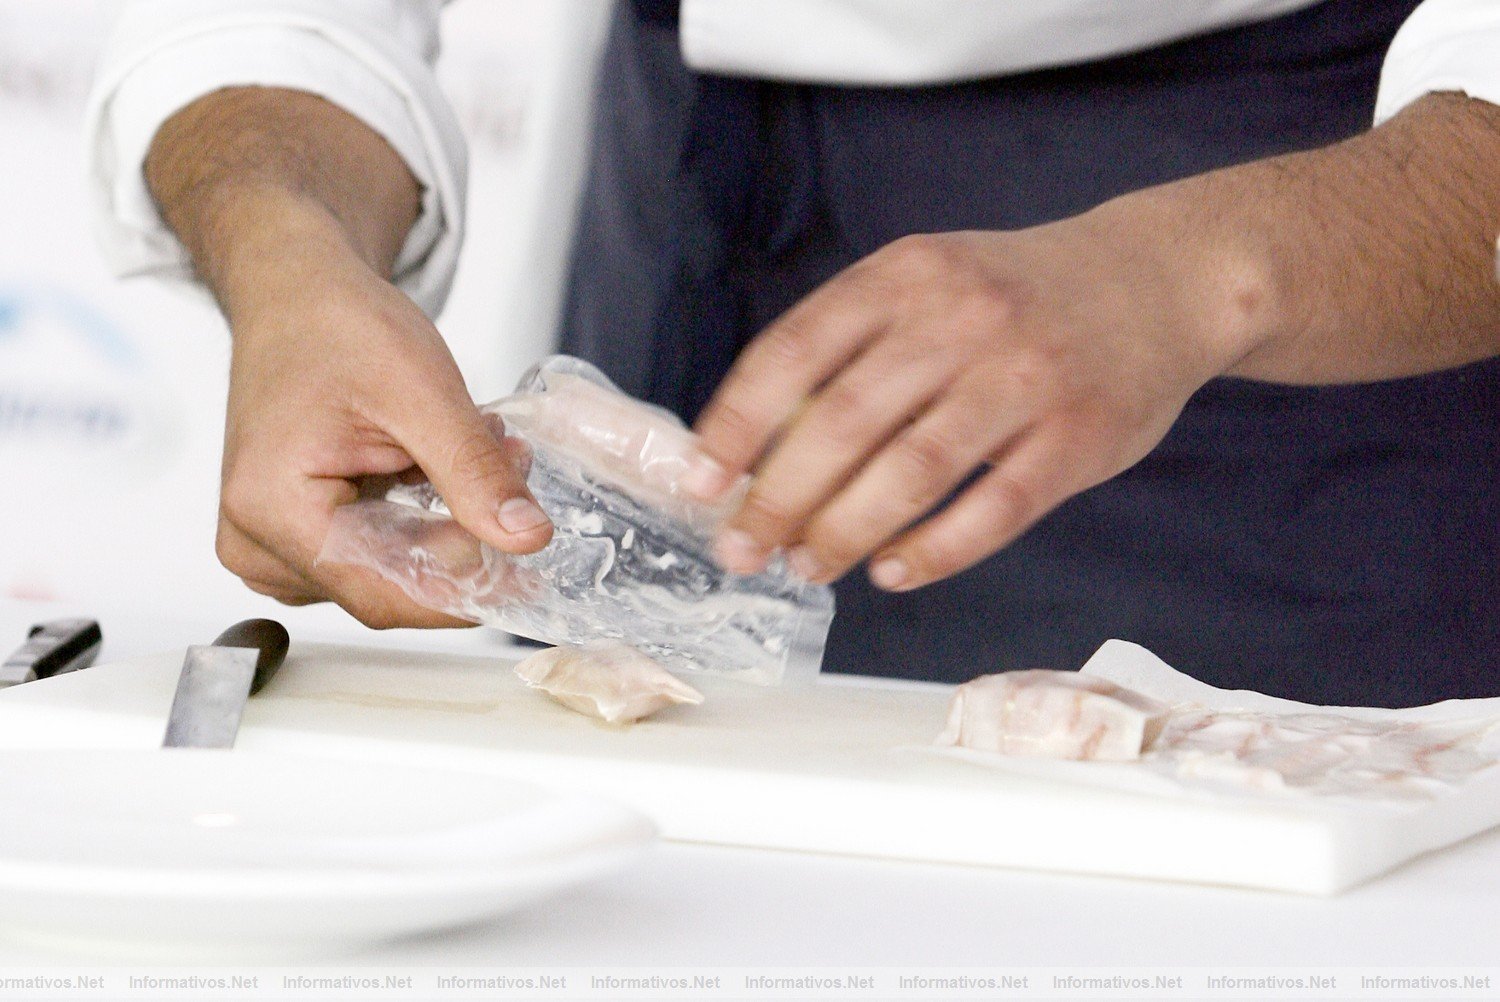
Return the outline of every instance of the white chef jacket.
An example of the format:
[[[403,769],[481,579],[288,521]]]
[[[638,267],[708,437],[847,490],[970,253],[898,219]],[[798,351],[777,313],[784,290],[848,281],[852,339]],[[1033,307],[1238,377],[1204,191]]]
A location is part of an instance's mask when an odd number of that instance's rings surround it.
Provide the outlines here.
[[[86,139],[96,223],[106,258],[116,273],[192,277],[188,254],[160,218],[142,179],[144,155],[157,129],[171,114],[214,89],[240,84],[273,85],[317,93],[367,122],[401,155],[423,188],[421,213],[396,259],[395,281],[426,313],[437,314],[451,285],[463,232],[466,154],[462,132],[434,77],[439,13],[446,0],[248,0],[228,5],[219,0],[139,0],[126,8],[106,50],[89,104]],[[778,79],[870,85],[928,84],[990,77],[1112,56],[1310,6],[1319,0],[700,0],[682,0],[680,39],[685,62],[700,71]],[[1377,123],[1428,92],[1453,90],[1500,105],[1500,0],[1424,0],[1397,35],[1383,67],[1376,108]]]

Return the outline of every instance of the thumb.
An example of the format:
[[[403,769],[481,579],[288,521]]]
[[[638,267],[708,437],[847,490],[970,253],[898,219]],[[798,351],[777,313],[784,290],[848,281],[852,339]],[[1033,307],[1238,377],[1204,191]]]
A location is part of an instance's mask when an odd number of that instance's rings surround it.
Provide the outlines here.
[[[530,452],[522,440],[506,437],[497,418],[485,418],[464,394],[458,400],[429,401],[408,410],[401,442],[443,498],[458,523],[477,538],[505,552],[528,553],[541,549],[552,537],[552,525],[525,485]]]

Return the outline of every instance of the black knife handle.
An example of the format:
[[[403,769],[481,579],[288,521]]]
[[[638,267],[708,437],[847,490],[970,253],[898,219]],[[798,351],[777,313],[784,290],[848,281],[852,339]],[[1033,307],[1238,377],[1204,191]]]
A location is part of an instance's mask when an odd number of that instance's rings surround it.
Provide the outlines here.
[[[289,646],[289,635],[284,626],[277,621],[266,619],[249,619],[231,626],[212,642],[214,646],[254,649],[258,651],[255,673],[250,690],[252,695],[260,691],[270,680],[285,659]]]
[[[28,634],[28,643],[5,660],[7,665],[28,665],[37,679],[45,678],[88,667],[97,655],[102,643],[102,632],[97,621],[85,619],[65,619],[33,625]]]

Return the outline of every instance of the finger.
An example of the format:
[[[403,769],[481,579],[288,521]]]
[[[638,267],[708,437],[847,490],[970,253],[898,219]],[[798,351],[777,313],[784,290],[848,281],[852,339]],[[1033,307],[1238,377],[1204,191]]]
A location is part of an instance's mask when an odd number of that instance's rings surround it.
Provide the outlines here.
[[[943,357],[925,338],[889,336],[879,341],[817,393],[763,459],[744,502],[727,523],[715,552],[724,568],[736,573],[755,573],[763,568],[770,552],[793,541],[817,508],[837,493],[859,466],[942,390],[950,377]]]
[[[245,578],[241,581],[251,590],[257,593],[274,599],[282,604],[290,606],[304,606],[328,601],[328,599],[310,593],[285,590],[276,584]]]
[[[860,346],[884,326],[883,303],[868,288],[857,265],[817,289],[758,335],[740,356],[696,423],[699,453],[683,483],[688,491],[705,500],[715,500],[752,467],[782,424],[800,408],[809,394],[855,355]]]
[[[320,583],[339,605],[367,627],[378,630],[397,628],[470,628],[478,624],[426,607],[413,600],[407,593],[372,569],[342,564],[319,564],[316,571]]]
[[[257,563],[256,552],[277,563],[285,573],[299,577],[305,585],[317,586],[312,570],[334,510],[357,499],[358,492],[354,484],[342,478],[289,476],[278,480],[234,470],[227,475],[221,492],[219,545],[221,560],[228,555],[247,561],[246,569],[262,580],[278,581],[278,574]]]
[[[483,416],[468,398],[424,395],[401,409],[393,432],[433,483],[457,521],[473,535],[507,553],[529,553],[543,548],[552,536],[552,524],[526,487],[526,465],[530,458],[523,441],[493,434],[493,419]]]
[[[1032,433],[1015,442],[995,466],[966,489],[946,509],[897,538],[871,561],[870,576],[875,585],[891,591],[906,591],[954,575],[1001,549],[1068,497],[1104,479],[1087,473],[1088,465],[1078,461],[1075,449],[1055,447],[1053,436]]]
[[[347,481],[329,478],[305,480],[272,503],[280,507],[258,507],[247,490],[233,490],[226,484],[225,516],[221,518],[217,547],[222,561],[254,590],[293,605],[331,599],[364,624],[376,629],[399,627],[427,628],[469,626],[475,624],[421,606],[396,586],[372,572],[360,572],[358,568],[315,565],[315,558],[335,506],[355,500],[355,487]],[[278,524],[260,532],[248,527],[256,514],[269,510],[280,511],[284,517]]]
[[[911,424],[870,460],[852,481],[813,517],[788,559],[795,571],[811,581],[829,581],[838,577],[938,504],[979,465],[1022,431],[1028,412],[1016,401],[997,407],[993,394],[977,381],[962,383]]]
[[[229,521],[221,519],[216,538],[216,552],[222,564],[239,578],[251,590],[290,606],[300,606],[326,601],[326,597],[302,575],[243,533]]]
[[[474,624],[459,614],[466,607],[464,599],[486,566],[482,544],[450,517],[385,501],[372,500],[339,507],[329,516],[329,528],[311,573],[342,606],[367,625],[377,628],[392,626],[466,626]]]
[[[241,530],[226,518],[220,518],[215,543],[216,553],[222,565],[259,593],[270,595],[280,600],[283,595],[308,596],[313,602],[321,598],[311,580]]]
[[[367,500],[338,508],[330,517],[329,528],[313,569],[315,574],[325,565],[351,564],[379,569],[387,579],[405,582],[423,582],[430,579],[469,584],[492,567],[486,556],[495,554],[448,516],[383,500]],[[504,557],[495,563],[509,567],[511,561]],[[429,606],[443,608],[442,602],[424,602]]]

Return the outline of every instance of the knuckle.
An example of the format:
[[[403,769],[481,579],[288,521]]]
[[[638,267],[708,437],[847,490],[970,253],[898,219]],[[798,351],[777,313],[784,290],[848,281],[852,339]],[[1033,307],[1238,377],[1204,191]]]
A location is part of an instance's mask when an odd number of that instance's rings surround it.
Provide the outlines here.
[[[313,603],[315,599],[302,593],[289,590],[275,586],[268,586],[264,589],[254,588],[253,589],[273,599],[283,605],[294,607],[303,606]]]
[[[316,579],[317,590],[324,596],[324,600],[331,600],[364,626],[374,630],[386,630],[402,625],[393,614],[389,603],[383,600],[379,594],[369,589],[367,572],[359,572],[333,567],[323,567]]]
[[[934,487],[940,489],[955,480],[962,472],[961,450],[948,433],[932,428],[914,428],[903,435],[897,449],[897,460],[905,475],[905,486],[912,495],[924,498],[930,496]]]
[[[741,509],[740,519],[744,525],[754,531],[767,532],[779,536],[789,530],[798,520],[799,513],[789,504],[772,490],[757,486],[747,495]]]
[[[755,437],[761,422],[757,414],[743,402],[739,395],[730,395],[721,400],[715,407],[709,418],[717,432],[717,441],[728,444],[735,452],[744,449]]]
[[[389,609],[375,604],[350,601],[340,601],[344,608],[363,625],[372,630],[382,631],[396,628],[402,625],[401,620]]]
[[[1004,372],[1003,383],[1006,393],[1015,399],[1029,402],[1035,408],[1050,408],[1055,406],[1058,393],[1056,365],[1038,352],[1021,351],[1008,360]]]
[[[896,239],[884,249],[883,254],[888,265],[898,270],[924,274],[945,269],[951,262],[953,255],[948,241],[941,234],[913,234]]]
[[[714,414],[715,420],[732,436],[737,437],[748,434],[757,423],[756,415],[737,399],[731,398],[723,401]]]
[[[1008,533],[1029,520],[1033,513],[1039,510],[1038,491],[1030,481],[1014,475],[993,471],[979,481],[975,488],[981,492],[981,499],[997,516],[992,524],[995,534]]]
[[[974,552],[972,543],[963,541],[951,534],[934,532],[908,549],[903,557],[919,580],[930,581],[947,577],[963,570],[982,555]]]
[[[247,588],[258,594],[269,597],[284,605],[295,606],[310,604],[314,598],[284,584],[252,577],[240,578]]]
[[[240,575],[240,548],[232,533],[221,520],[214,544],[215,554],[221,565],[232,572]]]
[[[450,448],[449,457],[454,470],[460,475],[488,476],[500,471],[502,463],[502,455],[499,443],[486,427],[469,429],[459,435]]]
[[[241,577],[242,583],[250,590],[258,594],[274,598],[279,600],[280,589],[269,583],[254,579],[245,577]]]
[[[821,565],[832,570],[840,571],[858,562],[871,548],[870,542],[864,539],[851,523],[844,521],[821,521],[811,527],[805,537],[805,544],[816,554]]]
[[[227,522],[234,526],[243,526],[249,523],[254,514],[254,505],[243,479],[231,475],[225,480],[221,490],[219,507],[221,522]]]
[[[1013,326],[1017,320],[1020,313],[1018,299],[1012,286],[1008,283],[984,277],[974,277],[967,282],[958,302],[956,314],[970,325],[987,330]]]
[[[793,317],[784,317],[767,329],[757,341],[762,362],[778,371],[795,370],[804,367],[811,361],[812,353],[810,343],[811,337],[806,327]]]
[[[447,453],[449,467],[444,478],[443,471],[437,471],[437,476],[441,477],[461,494],[509,485],[514,479],[496,440],[485,429],[476,429],[460,435],[452,444]],[[451,503],[463,503],[462,498],[446,498]],[[423,471],[432,476],[435,471]]]
[[[821,426],[820,437],[845,445],[867,438],[879,418],[871,403],[873,394],[847,381],[839,380],[828,385],[817,397],[818,416],[815,422]]]
[[[951,357],[953,346],[952,332],[939,330],[925,326],[917,329],[904,332],[894,339],[895,351],[892,363],[899,368],[906,369],[932,366],[935,360]]]

